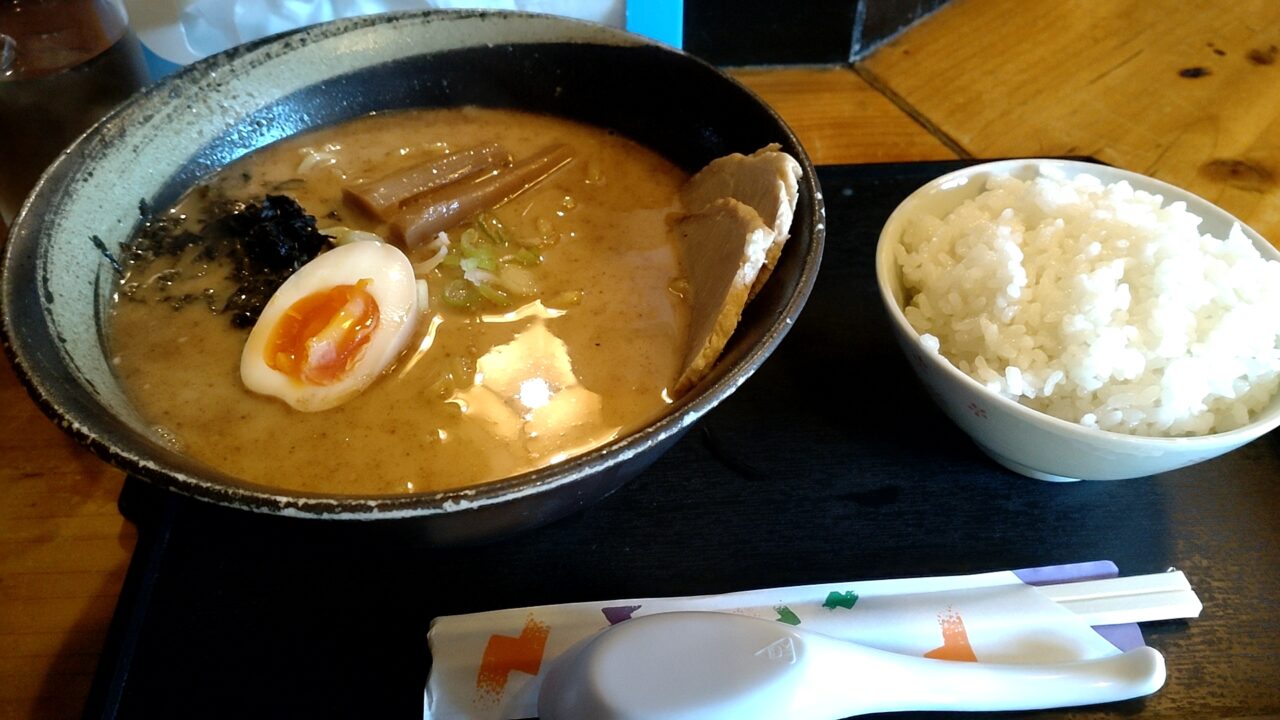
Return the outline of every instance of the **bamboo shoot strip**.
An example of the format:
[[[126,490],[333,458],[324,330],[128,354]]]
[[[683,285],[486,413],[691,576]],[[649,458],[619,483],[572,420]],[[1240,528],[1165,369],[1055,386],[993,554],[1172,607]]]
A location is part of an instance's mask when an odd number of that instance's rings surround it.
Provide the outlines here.
[[[440,232],[454,226],[479,212],[496,208],[527,190],[539,184],[573,160],[573,155],[567,145],[556,145],[507,169],[474,181],[447,186],[410,205],[392,220],[391,229],[409,247],[413,247],[436,236]]]
[[[512,163],[511,154],[495,142],[441,156],[376,180],[363,182],[343,189],[344,199],[384,220],[390,220],[402,203],[417,196],[446,186],[483,172],[491,172]]]

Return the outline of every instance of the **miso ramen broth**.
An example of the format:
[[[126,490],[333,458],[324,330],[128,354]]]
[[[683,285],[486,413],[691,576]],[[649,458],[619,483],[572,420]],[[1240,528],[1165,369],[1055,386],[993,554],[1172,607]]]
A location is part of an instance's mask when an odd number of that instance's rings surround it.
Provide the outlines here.
[[[682,271],[667,218],[679,209],[678,192],[687,176],[659,155],[606,131],[560,119],[508,111],[468,108],[378,114],[286,139],[231,164],[187,195],[168,215],[196,227],[225,199],[259,202],[268,194],[289,195],[315,218],[321,233],[339,226],[391,237],[388,223],[343,200],[343,188],[414,165],[446,152],[497,142],[518,161],[554,144],[567,145],[574,159],[539,185],[488,212],[486,218],[537,262],[524,269],[531,289],[496,299],[475,296],[462,303],[443,296],[464,271],[444,264],[426,274],[429,302],[406,349],[386,372],[354,398],[332,409],[303,413],[277,398],[252,393],[242,383],[239,363],[249,330],[235,327],[220,303],[235,286],[216,263],[206,269],[192,251],[166,266],[138,266],[125,277],[109,320],[112,360],[118,376],[142,417],[181,452],[248,482],[291,490],[351,494],[422,492],[453,488],[494,480],[559,461],[642,427],[664,411],[688,341],[689,312],[682,294]],[[169,303],[157,300],[156,283],[187,284],[210,302]],[[447,230],[451,248],[474,220]],[[405,252],[417,264],[434,252],[419,246]]]

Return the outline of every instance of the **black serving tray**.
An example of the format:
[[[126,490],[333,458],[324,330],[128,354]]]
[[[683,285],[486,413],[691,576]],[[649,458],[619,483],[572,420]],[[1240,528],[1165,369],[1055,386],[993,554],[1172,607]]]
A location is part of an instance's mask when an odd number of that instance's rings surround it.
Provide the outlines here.
[[[425,633],[437,615],[569,601],[711,593],[820,582],[962,573],[1108,559],[1128,575],[1184,569],[1205,604],[1201,619],[1144,625],[1149,644],[1166,653],[1170,678],[1152,698],[1070,711],[1017,714],[1008,717],[1251,717],[1280,713],[1280,489],[1280,433],[1273,433],[1232,454],[1186,469],[1140,480],[1054,484],[1021,478],[989,461],[926,397],[893,342],[874,281],[873,254],[880,227],[893,207],[914,188],[964,162],[819,167],[827,207],[828,239],[822,270],[807,308],[777,352],[751,379],[642,476],[602,502],[553,525],[483,547],[435,549],[327,523],[254,515],[191,501],[130,479],[119,501],[123,513],[138,525],[138,542],[86,711],[88,718],[309,717],[419,718],[430,660]]]

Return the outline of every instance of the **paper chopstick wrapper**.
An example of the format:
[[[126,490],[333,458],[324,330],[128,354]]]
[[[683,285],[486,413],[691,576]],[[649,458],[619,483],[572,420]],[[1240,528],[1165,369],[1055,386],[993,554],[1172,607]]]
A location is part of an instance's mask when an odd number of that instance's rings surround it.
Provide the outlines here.
[[[1091,620],[1163,619],[1198,615],[1200,605],[1181,573],[1145,582],[1138,578],[1102,580],[1117,575],[1114,564],[1105,562],[970,575],[823,584],[681,598],[647,598],[541,606],[436,618],[428,635],[433,662],[425,694],[425,719],[434,720],[461,718],[500,720],[535,717],[541,679],[554,660],[574,645],[619,622],[638,616],[674,611],[711,611],[736,613],[781,622],[892,652],[957,661],[1004,663],[1058,663],[1106,657],[1143,643],[1135,625],[1094,629]],[[1029,583],[1062,583],[1039,588]]]

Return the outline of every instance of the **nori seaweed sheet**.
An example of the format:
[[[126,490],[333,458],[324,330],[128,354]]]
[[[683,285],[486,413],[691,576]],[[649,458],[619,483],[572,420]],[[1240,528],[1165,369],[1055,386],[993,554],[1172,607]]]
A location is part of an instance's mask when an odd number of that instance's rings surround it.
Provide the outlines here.
[[[219,199],[210,204],[209,218],[198,231],[188,229],[185,217],[148,217],[137,237],[124,248],[123,259],[132,270],[143,268],[159,257],[178,257],[197,247],[196,259],[209,262],[226,262],[229,266],[229,278],[237,287],[220,307],[210,299],[212,288],[203,293],[161,298],[179,308],[203,296],[212,311],[228,314],[234,327],[252,328],[269,299],[286,279],[330,245],[330,239],[318,231],[315,220],[293,199],[284,195],[267,195],[259,202]]]

